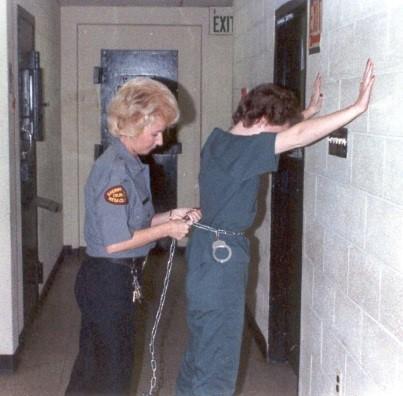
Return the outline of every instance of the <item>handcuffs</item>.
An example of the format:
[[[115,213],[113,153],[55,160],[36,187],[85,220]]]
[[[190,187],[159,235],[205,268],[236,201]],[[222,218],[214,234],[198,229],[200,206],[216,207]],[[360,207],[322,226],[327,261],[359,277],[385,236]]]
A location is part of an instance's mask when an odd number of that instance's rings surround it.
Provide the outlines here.
[[[219,234],[217,231],[216,235],[217,239],[212,243],[212,253],[213,257],[216,261],[220,263],[224,263],[230,260],[232,256],[232,250],[230,246],[223,240],[219,239]],[[227,255],[223,258],[219,258],[217,255],[217,251],[220,249],[225,249],[227,253]]]
[[[245,234],[242,232],[238,232],[228,231],[221,229],[217,229],[213,227],[200,223],[195,222],[191,225],[195,227],[206,231],[213,232],[216,236],[216,240],[212,244],[212,255],[215,261],[219,263],[225,263],[231,259],[232,255],[232,248],[224,240],[220,239],[220,234],[231,236],[242,236]],[[224,249],[227,254],[222,258],[217,255],[218,251]]]

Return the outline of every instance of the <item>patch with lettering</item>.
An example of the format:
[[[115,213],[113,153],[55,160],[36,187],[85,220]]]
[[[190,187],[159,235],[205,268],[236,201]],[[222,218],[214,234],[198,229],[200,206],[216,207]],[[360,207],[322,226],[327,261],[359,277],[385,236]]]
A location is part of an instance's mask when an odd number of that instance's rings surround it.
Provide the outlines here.
[[[104,197],[106,201],[112,204],[117,205],[124,205],[128,204],[128,198],[127,193],[123,186],[119,185],[118,186],[114,186],[110,188],[105,192]]]

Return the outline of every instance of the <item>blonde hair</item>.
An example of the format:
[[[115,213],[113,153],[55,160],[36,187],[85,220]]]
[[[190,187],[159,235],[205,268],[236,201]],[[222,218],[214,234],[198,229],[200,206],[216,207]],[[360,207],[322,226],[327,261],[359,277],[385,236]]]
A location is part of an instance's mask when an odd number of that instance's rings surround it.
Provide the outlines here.
[[[109,104],[107,112],[107,119],[109,132],[116,137],[123,136],[136,136],[142,132],[146,126],[153,122],[158,117],[162,119],[169,127],[173,125],[178,121],[180,113],[176,99],[169,89],[163,84],[150,78],[144,77],[137,77],[126,82],[117,92]],[[129,123],[131,128],[128,130],[127,126]]]

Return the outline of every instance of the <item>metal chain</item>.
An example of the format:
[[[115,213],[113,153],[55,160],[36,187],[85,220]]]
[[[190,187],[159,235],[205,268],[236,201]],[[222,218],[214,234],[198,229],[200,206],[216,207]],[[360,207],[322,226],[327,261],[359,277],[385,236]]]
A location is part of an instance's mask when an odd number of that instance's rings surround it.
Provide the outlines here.
[[[160,301],[151,334],[151,337],[149,345],[150,359],[150,363],[152,372],[152,376],[150,382],[150,387],[147,396],[152,396],[153,392],[154,393],[157,381],[157,364],[155,356],[155,340],[164,305],[169,283],[173,263],[174,253],[175,255],[176,240],[172,239],[169,252],[169,257],[168,259],[166,272],[164,280],[163,290],[160,297]]]
[[[193,227],[212,232],[216,234],[218,236],[221,234],[232,236],[243,236],[245,232],[241,232],[229,231],[221,229],[216,229],[216,228],[200,223],[196,222],[192,224]]]

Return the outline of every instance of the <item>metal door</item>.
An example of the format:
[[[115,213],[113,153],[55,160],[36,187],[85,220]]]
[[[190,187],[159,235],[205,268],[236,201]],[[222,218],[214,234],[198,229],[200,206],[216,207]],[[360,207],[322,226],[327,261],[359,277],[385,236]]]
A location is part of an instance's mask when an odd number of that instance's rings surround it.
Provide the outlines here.
[[[304,149],[297,149],[281,155],[278,172],[273,174],[272,185],[272,200],[271,249],[270,303],[269,336],[269,358],[274,361],[283,361],[288,360],[297,375],[298,371],[300,336],[301,271],[302,249],[303,192]],[[298,95],[302,104],[304,103],[305,89],[306,18],[306,1],[296,0],[287,3],[276,11],[276,30],[274,82],[294,90]]]
[[[40,109],[41,105],[39,54],[34,51],[35,25],[34,17],[18,5],[18,54],[19,110],[20,148],[20,170],[21,204],[22,246],[23,270],[24,320],[28,321],[38,300],[38,286],[42,279],[42,268],[38,259],[37,209],[36,149],[36,141],[42,137],[41,129],[42,121]]]

